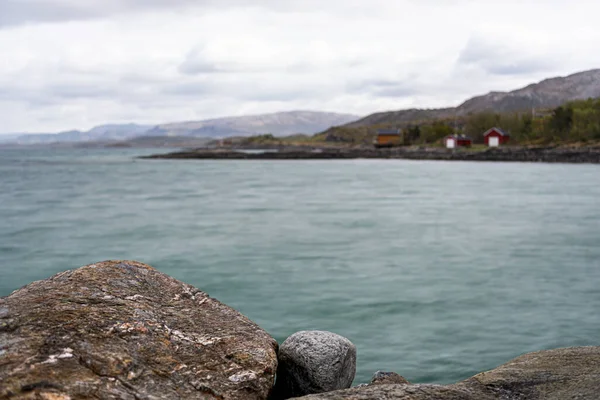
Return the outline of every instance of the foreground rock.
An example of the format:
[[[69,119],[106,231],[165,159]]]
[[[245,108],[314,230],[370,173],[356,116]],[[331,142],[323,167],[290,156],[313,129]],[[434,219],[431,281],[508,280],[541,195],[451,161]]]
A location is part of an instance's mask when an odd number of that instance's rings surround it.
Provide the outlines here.
[[[449,386],[433,385],[412,385],[389,384],[385,385],[370,385],[339,391],[300,397],[301,399],[310,400],[393,400],[487,400],[500,399],[487,394],[471,390],[469,388],[453,385]],[[511,397],[501,398],[504,400],[514,399]]]
[[[277,365],[276,356],[277,344],[269,335],[247,318],[195,288],[165,275],[146,265],[130,261],[113,261],[95,264],[59,274],[49,279],[33,283],[0,300],[0,398],[54,399],[87,398],[124,399],[194,398],[207,399],[265,399],[271,390]]]
[[[546,351],[527,354],[488,372],[484,372],[457,384],[445,386],[437,385],[376,385],[302,397],[308,400],[386,400],[391,399],[414,400],[539,400],[564,400],[568,399],[593,400],[600,398],[600,347],[581,347]]]
[[[527,354],[517,358],[491,371],[478,374],[464,383],[486,388],[498,395],[498,397],[510,395],[514,398],[559,400],[566,399],[600,399],[600,347],[579,347],[544,351]]]
[[[356,370],[356,347],[347,339],[334,333],[322,331],[302,331],[294,334],[284,341],[279,350],[279,363],[275,393],[275,398],[284,399],[309,394],[326,392],[341,389],[349,388],[353,382]]]

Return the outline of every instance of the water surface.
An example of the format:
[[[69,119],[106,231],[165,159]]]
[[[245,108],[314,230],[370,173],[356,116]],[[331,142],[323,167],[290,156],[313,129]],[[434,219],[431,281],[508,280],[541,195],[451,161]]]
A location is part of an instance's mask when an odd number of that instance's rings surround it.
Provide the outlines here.
[[[306,329],[332,330],[351,339],[358,348],[357,383],[367,381],[375,370],[394,370],[414,382],[451,383],[506,362],[523,352],[574,345],[600,345],[600,289],[600,165],[438,162],[390,160],[315,161],[135,160],[136,150],[29,150],[0,150],[0,296],[23,285],[67,269],[107,259],[133,259],[145,262],[168,274],[196,286],[252,318],[280,342],[291,333]]]

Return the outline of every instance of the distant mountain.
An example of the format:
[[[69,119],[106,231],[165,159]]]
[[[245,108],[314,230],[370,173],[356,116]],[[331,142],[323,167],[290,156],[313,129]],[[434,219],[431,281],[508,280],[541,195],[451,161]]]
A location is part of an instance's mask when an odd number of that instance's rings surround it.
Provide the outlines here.
[[[186,147],[193,148],[205,146],[213,139],[207,138],[190,137],[170,136],[139,136],[134,138],[122,141],[114,142],[106,145],[105,147],[121,147],[144,148],[184,148]]]
[[[1,134],[0,137],[0,143],[4,143],[11,142],[15,141],[21,134]]]
[[[83,132],[76,130],[62,132],[54,134],[27,134],[21,135],[13,139],[12,142],[25,145],[30,144],[44,144],[64,142],[101,142],[119,140],[124,140],[142,135],[149,130],[153,126],[132,124],[108,124],[95,127],[88,131]]]
[[[308,111],[291,111],[268,114],[221,118],[198,121],[174,123],[159,125],[149,131],[147,135],[168,136],[183,136],[206,137],[214,138],[236,136],[247,136],[270,133],[276,136],[281,136],[301,133],[306,134],[313,134],[335,126],[342,125],[360,118],[356,115]]]
[[[500,112],[525,111],[534,108],[551,108],[556,107],[566,102],[574,100],[600,97],[600,68],[588,71],[582,72],[565,77],[558,77],[545,80],[511,92],[491,92],[487,94],[469,99],[457,107],[440,109],[413,109],[376,113],[345,125],[349,127],[358,127],[382,124],[396,124],[400,125],[424,120],[435,119],[486,111]]]
[[[303,111],[292,111],[269,114],[221,118],[198,121],[171,123],[154,126],[131,124],[112,124],[98,126],[84,132],[75,130],[51,134],[24,134],[1,141],[24,145],[37,144],[106,142],[125,141],[141,136],[217,138],[233,136],[248,136],[269,133],[278,136],[301,133],[312,134],[322,131],[332,126],[342,125],[359,118],[354,115],[323,112]],[[192,144],[198,141],[187,141]],[[143,141],[150,142],[147,138]],[[158,138],[155,142],[161,142]]]

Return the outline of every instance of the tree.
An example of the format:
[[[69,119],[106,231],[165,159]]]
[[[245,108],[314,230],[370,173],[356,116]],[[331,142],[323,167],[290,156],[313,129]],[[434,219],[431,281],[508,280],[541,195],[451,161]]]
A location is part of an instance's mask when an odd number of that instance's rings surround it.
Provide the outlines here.
[[[420,125],[411,125],[413,126],[409,126],[406,130],[406,134],[405,139],[406,144],[411,144],[415,142],[420,138],[421,134],[421,130],[419,126]]]
[[[564,107],[562,106],[558,107],[553,111],[552,116],[550,120],[550,128],[554,134],[563,139],[567,137],[573,123],[573,108],[569,105]]]

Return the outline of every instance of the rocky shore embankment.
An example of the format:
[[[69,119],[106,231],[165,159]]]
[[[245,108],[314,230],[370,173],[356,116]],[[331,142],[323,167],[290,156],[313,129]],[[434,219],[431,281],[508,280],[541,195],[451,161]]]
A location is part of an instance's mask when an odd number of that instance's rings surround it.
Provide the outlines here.
[[[463,149],[455,150],[436,148],[406,147],[408,148],[377,149],[371,148],[345,148],[333,149],[329,148],[317,149],[282,149],[278,151],[258,152],[246,152],[234,150],[212,150],[202,149],[144,156],[143,159],[218,159],[241,160],[283,160],[324,159],[397,159],[424,160],[469,161],[570,163],[600,163],[600,147],[580,147],[576,148],[562,147],[514,147],[492,148],[484,150],[471,150]]]
[[[333,333],[318,331],[297,332],[279,346],[272,337],[249,319],[197,289],[136,261],[107,261],[60,273],[48,279],[32,283],[0,300],[0,399],[33,399],[56,400],[85,399],[260,399],[277,400],[291,398],[346,400],[386,399],[425,400],[598,399],[600,395],[600,347],[569,348],[526,354],[502,366],[452,385],[433,385],[411,384],[400,375],[390,372],[377,372],[371,383],[351,388],[356,369],[357,349],[349,340]]]

